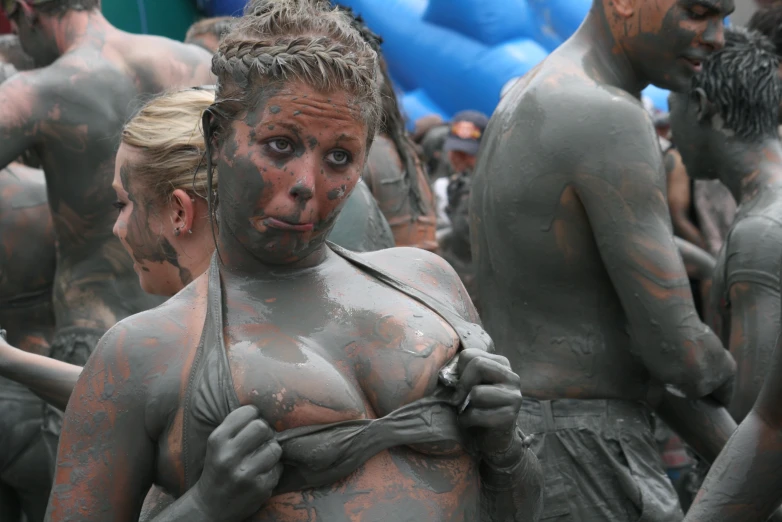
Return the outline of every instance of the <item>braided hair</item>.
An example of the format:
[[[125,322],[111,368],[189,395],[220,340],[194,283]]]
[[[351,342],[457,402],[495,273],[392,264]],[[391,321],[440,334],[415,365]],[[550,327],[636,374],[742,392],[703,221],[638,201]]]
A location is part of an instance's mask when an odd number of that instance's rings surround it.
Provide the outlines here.
[[[360,110],[362,118],[367,127],[367,150],[371,145],[380,122],[380,98],[376,80],[377,54],[352,26],[350,18],[324,0],[254,0],[249,3],[243,16],[224,37],[212,61],[212,71],[217,77],[216,102],[204,113],[203,122],[207,151],[207,186],[211,186],[211,178],[213,170],[211,147],[220,139],[222,130],[243,113],[257,106],[260,101],[288,83],[300,81],[324,93],[344,91],[352,95]],[[214,217],[215,202],[211,196],[208,201],[210,209],[210,216]]]

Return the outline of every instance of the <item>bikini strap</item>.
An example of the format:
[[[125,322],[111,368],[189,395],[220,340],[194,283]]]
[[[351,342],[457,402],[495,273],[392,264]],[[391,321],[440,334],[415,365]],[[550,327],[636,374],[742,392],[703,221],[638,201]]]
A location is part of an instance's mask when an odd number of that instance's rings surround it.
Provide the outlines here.
[[[229,413],[240,406],[235,390],[225,346],[223,328],[223,302],[221,281],[217,256],[213,254],[208,273],[208,289],[206,314],[202,336],[190,371],[184,403],[183,436],[183,455],[185,482],[185,491],[194,486],[202,473],[208,436],[225,418]]]
[[[349,251],[331,242],[327,242],[328,246],[338,255],[374,278],[406,295],[427,307],[444,319],[457,334],[463,349],[481,349],[490,353],[495,352],[492,340],[481,326],[465,319],[450,306],[431,296],[409,285],[395,276],[382,269],[355,253]]]

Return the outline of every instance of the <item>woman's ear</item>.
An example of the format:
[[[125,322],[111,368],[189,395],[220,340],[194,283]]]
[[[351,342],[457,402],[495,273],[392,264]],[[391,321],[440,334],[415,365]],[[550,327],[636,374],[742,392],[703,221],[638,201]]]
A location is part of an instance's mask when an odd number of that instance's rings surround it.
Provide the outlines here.
[[[202,116],[202,126],[206,149],[207,159],[213,166],[217,160],[219,155],[217,143],[218,126],[217,117],[211,109],[207,109]]]
[[[184,234],[191,234],[194,222],[195,204],[194,200],[191,195],[181,189],[176,189],[172,195],[170,205],[171,218],[174,229],[174,234],[177,236]]]

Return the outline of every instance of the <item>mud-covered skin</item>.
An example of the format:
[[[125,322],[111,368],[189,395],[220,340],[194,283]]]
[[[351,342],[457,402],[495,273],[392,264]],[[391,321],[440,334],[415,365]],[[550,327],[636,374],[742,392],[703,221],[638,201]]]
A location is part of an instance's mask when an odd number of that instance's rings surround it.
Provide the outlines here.
[[[116,214],[111,205],[115,198],[111,187],[118,136],[122,127],[145,97],[164,90],[210,83],[209,54],[201,49],[161,38],[126,34],[110,26],[99,12],[66,13],[55,27],[63,53],[52,65],[36,71],[20,74],[0,87],[0,165],[6,165],[27,149],[34,148],[42,161],[58,245],[54,300],[58,328],[74,326],[106,329],[122,318],[160,302],[141,291],[130,260],[111,231]]]
[[[716,259],[709,253],[695,245],[676,236],[674,239],[683,261],[689,276],[696,279],[711,279],[716,265]]]
[[[470,241],[470,229],[469,206],[471,173],[460,173],[452,175],[448,188],[448,205],[446,209],[446,213],[451,223],[451,229],[449,233],[440,239],[440,254],[456,271],[466,288],[476,308],[480,311],[475,278],[475,272],[472,257]]]
[[[219,174],[219,256],[224,295],[225,345],[238,402],[258,407],[260,417],[276,430],[382,416],[433,392],[438,383],[438,372],[460,347],[458,335],[437,313],[361,271],[327,248],[325,238],[360,175],[367,151],[366,129],[351,98],[343,93],[321,94],[305,85],[289,83],[241,118],[221,123],[212,151]],[[214,498],[198,494],[200,480],[186,492],[183,458],[183,409],[189,375],[204,326],[208,277],[203,275],[158,309],[128,318],[108,332],[82,374],[70,402],[61,439],[55,485],[48,512],[48,520],[137,520],[145,495],[153,483],[181,497],[155,520],[214,520],[203,514],[216,509]],[[462,426],[477,426],[476,448],[483,456],[482,463],[515,470],[505,474],[479,470],[478,460],[452,445],[401,446],[373,455],[356,471],[333,485],[273,496],[251,520],[290,521],[313,520],[524,520],[534,516],[537,496],[509,490],[503,479],[519,483],[528,460],[521,458],[519,438],[513,434],[520,398],[517,379],[506,365],[492,376],[483,373],[491,361],[477,360],[460,374],[464,383],[479,376],[494,384],[498,375],[512,375],[512,386],[473,386],[471,405],[459,418]],[[459,279],[441,258],[420,250],[390,249],[363,255],[380,268],[452,308],[472,323],[479,320]],[[107,480],[109,472],[122,468],[123,481]]]
[[[176,276],[166,285],[159,285],[156,291],[163,287],[167,289],[164,295],[172,295],[193,281],[193,275],[190,269],[182,264],[179,258],[180,254],[164,234],[162,228],[167,225],[173,230],[174,226],[166,222],[161,215],[167,207],[160,201],[151,197],[143,188],[132,182],[132,162],[125,160],[119,167],[119,180],[115,180],[115,189],[118,194],[117,204],[120,215],[115,226],[116,234],[124,243],[138,270],[148,273],[154,272],[157,279],[164,280],[167,266],[175,268]],[[138,274],[142,281],[147,275]]]
[[[721,324],[726,335],[724,340],[736,361],[738,367],[734,392],[729,410],[738,423],[742,421],[754,405],[770,367],[780,328],[780,298],[779,261],[782,257],[782,184],[775,190],[765,189],[750,201],[745,201],[740,205],[735,222],[729,233],[724,247],[719,258],[712,289],[712,307],[719,315],[717,324]],[[782,182],[782,168],[779,168],[779,181]]]
[[[32,354],[47,355],[54,328],[54,314],[52,304],[52,287],[55,270],[55,250],[53,226],[46,197],[46,187],[43,173],[15,163],[0,172],[0,328],[8,329],[7,340],[0,338],[0,366],[5,367],[7,363],[6,351],[12,351],[28,357]],[[42,403],[25,388],[0,377],[0,415],[4,421],[0,424],[0,521],[16,522],[24,512],[31,522],[41,522],[43,514],[42,506],[51,486],[50,468],[45,460],[45,448],[40,445],[41,422],[40,418]]]
[[[375,418],[429,393],[437,383],[437,369],[457,350],[457,338],[436,314],[377,282],[369,282],[365,275],[333,256],[317,267],[282,280],[252,282],[224,278],[228,308],[226,333],[233,377],[242,402],[255,405],[275,430],[356,418]],[[206,278],[200,278],[162,307],[125,320],[108,334],[84,371],[94,378],[81,381],[73,395],[82,398],[82,407],[69,407],[60,448],[60,465],[50,513],[51,520],[90,520],[76,513],[100,513],[116,521],[133,520],[151,482],[180,495],[184,478],[180,460],[183,376],[187,375],[200,337],[205,311]],[[479,481],[476,463],[464,453],[437,457],[400,447],[378,454],[353,475],[331,486],[274,497],[252,521],[303,521],[315,518],[334,521],[413,520],[476,521],[479,504]],[[476,321],[466,294],[452,270],[438,258],[401,248],[367,254],[367,258]],[[106,481],[95,471],[83,476],[70,469],[82,458],[101,460],[105,452],[128,472],[123,481]],[[115,389],[111,383],[122,381],[124,386]]]
[[[31,353],[47,355],[54,326],[54,317],[51,298],[55,271],[55,242],[51,215],[47,204],[45,179],[42,172],[15,163],[0,172],[0,326],[8,331],[7,343]]]
[[[675,148],[671,148],[664,154],[664,163],[667,179],[667,194],[674,231],[677,235],[697,247],[702,249],[706,248],[706,243],[701,232],[691,219],[689,213],[692,201],[691,181],[683,164],[679,153]]]
[[[739,206],[734,222],[727,234],[715,269],[709,307],[713,315],[710,321],[735,359],[738,370],[729,410],[737,422],[741,422],[754,405],[767,374],[780,330],[780,295],[779,262],[782,257],[782,144],[772,128],[769,137],[741,138],[735,133],[699,116],[698,105],[692,95],[673,93],[670,97],[671,121],[675,133],[682,138],[681,156],[688,171],[695,179],[719,179],[728,189]]]
[[[774,513],[774,520],[782,519],[777,509],[782,503],[782,475],[778,472],[782,464],[782,417],[779,405],[782,401],[782,379],[777,378],[782,374],[782,345],[778,342],[776,346],[764,385],[754,406],[730,439],[725,448],[713,465],[684,522],[738,522],[765,521]]]
[[[598,1],[579,32],[530,73],[503,99],[489,126],[473,182],[471,205],[473,255],[484,323],[500,354],[507,356],[521,377],[523,392],[539,399],[568,398],[645,399],[655,381],[677,385],[694,399],[710,394],[730,378],[734,366],[717,338],[697,317],[684,267],[674,243],[665,194],[665,176],[657,137],[647,114],[630,93],[647,82],[627,69],[627,62],[610,56],[615,45],[606,18],[619,19]],[[722,45],[721,15],[732,10],[732,0],[715,2],[720,11],[697,23],[689,19],[682,2],[658,2],[670,11],[657,15],[660,25],[642,28],[649,43],[674,31],[689,33],[694,47]],[[654,6],[645,7],[645,24],[654,25]],[[698,33],[686,31],[694,23]]]
[[[400,157],[392,140],[383,134],[377,136],[370,151],[363,178],[371,190],[390,225],[394,234],[396,246],[412,246],[435,252],[437,251],[435,205],[428,178],[420,162],[416,161],[417,168],[414,174],[417,178],[420,192],[427,212],[422,215],[414,206],[407,176],[412,175],[404,171]],[[411,148],[410,155],[416,152]]]

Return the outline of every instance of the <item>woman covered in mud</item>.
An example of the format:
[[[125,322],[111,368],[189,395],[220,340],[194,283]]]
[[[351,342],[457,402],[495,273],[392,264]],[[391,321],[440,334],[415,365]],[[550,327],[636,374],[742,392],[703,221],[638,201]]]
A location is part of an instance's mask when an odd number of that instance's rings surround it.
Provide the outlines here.
[[[136,521],[149,486],[156,484],[178,499],[154,519],[289,521],[300,520],[534,520],[541,495],[538,468],[515,424],[521,400],[518,379],[504,359],[487,352],[492,347],[456,274],[439,257],[420,250],[403,248],[356,255],[325,240],[360,176],[377,127],[379,106],[375,75],[376,55],[351,26],[348,17],[318,2],[283,0],[248,14],[223,41],[212,65],[218,80],[216,100],[204,116],[208,166],[219,172],[216,249],[207,272],[158,309],[125,319],[106,334],[79,379],[67,408],[48,520]],[[127,218],[118,233],[132,249],[145,210],[131,185],[119,193]],[[134,157],[119,153],[118,174],[134,172]],[[184,221],[179,234],[189,233]]]
[[[148,293],[170,297],[206,271],[215,246],[208,213],[205,144],[200,126],[203,113],[215,101],[214,88],[204,87],[164,94],[148,102],[123,130],[120,147],[122,163],[134,164],[135,169],[117,168],[113,186],[118,195],[132,193],[137,203],[144,206],[144,212],[133,212],[124,201],[117,200],[118,218],[114,231],[120,238],[128,254],[133,257],[142,288]],[[0,378],[6,378],[28,387],[51,405],[64,410],[83,367],[59,361],[15,347],[18,327],[7,321],[0,324],[12,327],[8,341],[0,337]],[[391,230],[368,188],[360,183],[350,197],[329,238],[339,245],[354,251],[371,251],[394,247]],[[209,186],[213,192],[217,189],[217,176],[213,176]],[[134,216],[132,223],[128,221],[129,214]]]

